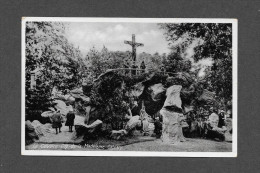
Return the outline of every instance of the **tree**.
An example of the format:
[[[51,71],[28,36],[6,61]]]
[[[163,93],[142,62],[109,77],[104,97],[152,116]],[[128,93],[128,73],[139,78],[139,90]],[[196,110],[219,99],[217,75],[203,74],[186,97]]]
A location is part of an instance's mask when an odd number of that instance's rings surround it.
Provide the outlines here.
[[[182,72],[189,72],[189,71],[191,68],[191,64],[190,60],[185,60],[181,55],[180,48],[178,47],[174,50],[167,56],[163,62],[165,68],[167,72],[173,73]]]
[[[26,112],[35,111],[39,111],[39,112],[47,110],[52,105],[51,93],[54,86],[55,86],[59,89],[71,89],[75,87],[79,84],[81,80],[79,70],[85,67],[81,57],[80,51],[71,44],[68,41],[65,37],[65,28],[64,24],[55,22],[26,22],[26,34],[25,32],[26,39]],[[34,90],[30,88],[30,75],[31,71],[37,71],[38,75],[36,80],[37,86]]]
[[[163,65],[162,62],[162,58],[159,54],[159,53],[156,52],[155,54],[149,57],[148,56],[148,61],[146,67],[148,72],[156,72],[160,71],[161,66]]]
[[[202,40],[202,44],[195,46],[195,52],[194,57],[195,62],[201,59],[212,58],[214,62],[210,70],[207,75],[207,82],[210,82],[212,87],[211,89],[214,90],[219,97],[225,98],[226,101],[232,99],[232,24],[212,23],[185,23],[171,24],[168,23],[159,25],[165,30],[166,38],[169,42],[173,43],[177,41],[178,39],[182,39],[181,43],[173,47],[179,46],[183,49],[189,45],[195,40],[198,39]]]
[[[112,125],[113,129],[117,129],[121,128],[117,125],[123,121],[127,110],[127,104],[125,103],[129,103],[129,99],[126,95],[126,88],[123,81],[124,81],[124,77],[120,75],[116,72],[108,72],[103,75],[95,82],[92,84],[94,85],[91,91],[90,98],[90,105],[94,107],[98,112],[98,116],[97,118],[108,124]]]
[[[100,51],[99,51],[94,48],[89,51],[85,59],[87,61],[88,61],[90,65],[89,69],[92,77],[96,78],[107,70],[110,69],[123,68],[125,64],[128,64],[126,56],[127,57],[128,57],[127,52],[114,52],[110,51],[104,46],[102,50]]]

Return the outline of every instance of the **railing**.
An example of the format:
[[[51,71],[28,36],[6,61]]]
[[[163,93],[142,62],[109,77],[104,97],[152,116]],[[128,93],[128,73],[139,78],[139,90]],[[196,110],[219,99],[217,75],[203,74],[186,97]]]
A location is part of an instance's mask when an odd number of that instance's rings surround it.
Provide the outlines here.
[[[136,76],[142,74],[146,72],[145,69],[135,68],[119,68],[115,69],[109,69],[106,71],[119,71],[120,73],[120,74],[124,75],[128,74],[130,76]],[[164,71],[159,71],[162,72],[163,72],[164,76],[165,74],[172,75],[178,75],[179,73],[168,72]]]
[[[127,76],[135,76],[140,75],[144,73],[145,73],[145,69],[135,68],[118,68],[116,69],[109,69],[106,71],[118,71],[119,73],[119,74]]]
[[[104,73],[103,73],[95,79],[92,81],[94,82],[99,80],[101,76],[102,76],[108,72],[113,71],[118,71],[120,75],[121,74],[122,75],[131,77],[132,76],[136,76],[140,75],[144,73],[146,73],[145,69],[135,68],[118,68],[114,69],[109,69]],[[174,76],[179,74],[180,73],[175,73],[163,71],[161,71],[163,74],[164,75]]]

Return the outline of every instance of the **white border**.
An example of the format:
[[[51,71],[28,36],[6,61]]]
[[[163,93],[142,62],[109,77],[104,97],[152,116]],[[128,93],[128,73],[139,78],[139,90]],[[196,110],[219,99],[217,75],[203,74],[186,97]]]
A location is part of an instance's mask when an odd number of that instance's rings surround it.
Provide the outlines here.
[[[215,19],[207,18],[209,19],[189,18],[77,18],[45,17],[23,17],[22,20],[22,69],[21,75],[22,79],[22,100],[21,136],[21,155],[44,156],[131,156],[154,157],[237,157],[237,93],[238,80],[237,75],[237,64],[238,28],[238,23],[237,19]],[[112,22],[145,23],[232,23],[232,48],[233,54],[232,58],[233,86],[233,101],[232,99],[233,107],[232,111],[233,119],[233,135],[232,152],[165,152],[129,151],[84,151],[44,150],[25,150],[25,85],[25,25],[27,21],[48,21],[71,22]]]

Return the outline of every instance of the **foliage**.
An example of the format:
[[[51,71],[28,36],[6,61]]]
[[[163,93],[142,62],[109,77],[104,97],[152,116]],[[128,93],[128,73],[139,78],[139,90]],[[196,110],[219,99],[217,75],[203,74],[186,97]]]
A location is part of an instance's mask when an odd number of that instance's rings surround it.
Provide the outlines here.
[[[125,64],[128,64],[129,65],[128,59],[127,57],[129,56],[127,52],[115,52],[109,51],[106,47],[102,47],[104,48],[100,51],[98,51],[94,48],[89,51],[85,59],[90,65],[89,69],[91,74],[91,77],[96,78],[98,78],[98,76],[105,72],[109,69],[123,68]]]
[[[146,67],[146,72],[150,73],[151,72],[157,72],[161,71],[162,66],[163,68],[164,63],[163,63],[166,58],[166,54],[164,54],[160,55],[160,54],[156,52],[156,53],[152,55],[153,54],[149,54],[144,52],[143,52],[137,56],[137,64],[140,68],[140,66],[143,61]]]
[[[124,84],[123,76],[122,76],[117,73],[111,72],[109,72],[105,74],[95,82],[90,96],[91,103],[89,103],[95,107],[95,108],[99,110],[100,114],[100,119],[106,123],[121,122],[123,120],[128,108],[126,103],[129,102],[129,98],[125,95],[127,90]]]
[[[184,59],[181,55],[180,49],[178,48],[177,47],[176,51],[172,51],[166,58],[167,59],[163,61],[164,66],[166,71],[171,73],[184,72],[189,72],[191,68],[191,61],[189,60],[184,60]]]
[[[65,32],[65,27],[62,23],[44,22],[27,22],[26,25],[26,94],[26,111],[31,110],[44,111],[48,109],[51,105],[52,107],[51,92],[55,85],[60,90],[71,89],[75,87],[80,84],[81,80],[81,76],[83,75],[80,71],[85,68],[81,56],[80,51],[71,44],[68,41],[64,36]],[[35,71],[37,77],[35,90],[30,88],[30,72]]]
[[[214,62],[213,64],[207,72],[205,80],[208,85],[211,91],[215,91],[218,96],[225,99],[226,101],[232,99],[232,24],[210,23],[190,23],[170,24],[161,24],[161,26],[166,32],[166,39],[173,44],[181,39],[180,44],[175,45],[174,47],[179,47],[183,49],[189,45],[195,40],[198,39],[202,40],[202,44],[196,46],[195,49],[194,60],[196,61],[207,58],[212,58]]]

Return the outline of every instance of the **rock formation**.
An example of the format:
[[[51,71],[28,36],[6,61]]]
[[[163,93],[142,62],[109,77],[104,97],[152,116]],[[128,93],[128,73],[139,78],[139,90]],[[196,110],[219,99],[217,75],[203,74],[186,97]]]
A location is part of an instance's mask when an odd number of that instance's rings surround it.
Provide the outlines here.
[[[174,85],[170,87],[169,87],[166,92],[167,97],[164,104],[163,108],[160,111],[160,113],[163,117],[163,125],[162,134],[161,138],[164,143],[174,144],[178,142],[182,142],[185,141],[182,130],[182,126],[181,124],[184,119],[184,117],[182,113],[181,105],[182,103],[180,97],[180,93],[182,86],[178,85]]]

